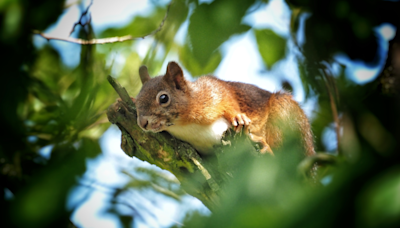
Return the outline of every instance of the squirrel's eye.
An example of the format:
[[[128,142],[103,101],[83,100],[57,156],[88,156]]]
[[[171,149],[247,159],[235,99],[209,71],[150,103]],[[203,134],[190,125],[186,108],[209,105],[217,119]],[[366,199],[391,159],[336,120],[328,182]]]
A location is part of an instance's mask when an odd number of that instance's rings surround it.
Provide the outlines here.
[[[168,95],[164,94],[162,94],[159,98],[159,100],[160,104],[164,104],[168,102],[169,98]]]

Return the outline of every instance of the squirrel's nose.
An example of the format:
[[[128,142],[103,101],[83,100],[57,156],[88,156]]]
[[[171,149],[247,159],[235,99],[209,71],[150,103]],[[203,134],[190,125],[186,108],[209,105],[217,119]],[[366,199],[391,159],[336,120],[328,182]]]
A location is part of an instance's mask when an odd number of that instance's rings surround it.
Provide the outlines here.
[[[138,122],[141,128],[146,129],[146,128],[148,125],[148,121],[146,117],[140,116],[139,115]]]

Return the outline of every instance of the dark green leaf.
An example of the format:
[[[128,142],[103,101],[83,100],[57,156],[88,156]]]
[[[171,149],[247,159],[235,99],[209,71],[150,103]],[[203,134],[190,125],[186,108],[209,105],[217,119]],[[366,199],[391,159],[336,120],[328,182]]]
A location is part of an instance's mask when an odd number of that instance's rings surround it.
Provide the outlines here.
[[[209,60],[216,49],[231,36],[235,34],[239,34],[249,30],[250,26],[242,24],[241,21],[247,10],[255,1],[240,1],[218,0],[220,1],[215,1],[210,4],[205,3],[198,6],[190,18],[190,22],[188,30],[190,43],[194,55],[201,67],[205,67]]]

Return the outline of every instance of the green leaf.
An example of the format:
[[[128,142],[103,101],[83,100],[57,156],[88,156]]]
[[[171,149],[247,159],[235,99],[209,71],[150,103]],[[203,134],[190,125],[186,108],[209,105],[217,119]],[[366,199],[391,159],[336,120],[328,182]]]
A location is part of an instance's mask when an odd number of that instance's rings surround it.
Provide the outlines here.
[[[193,77],[198,76],[209,74],[215,71],[215,70],[219,65],[222,59],[222,56],[219,50],[212,53],[208,60],[204,65],[198,61],[193,52],[185,45],[185,46],[181,48],[179,52],[180,60],[180,61],[185,68],[190,72]]]
[[[267,68],[267,69],[271,69],[271,67],[285,56],[286,43],[286,39],[278,35],[273,31],[269,29],[264,29],[260,30],[254,29],[254,31],[256,38],[260,54]]]
[[[148,16],[136,16],[130,23],[123,27],[119,28],[114,28],[114,27],[106,29],[105,31],[100,34],[100,37],[108,37],[119,36],[130,35],[134,37],[139,37],[144,36],[150,33],[158,28],[165,15],[166,9],[162,8],[157,8]]]
[[[195,57],[200,65],[203,67],[206,65],[216,49],[231,36],[235,34],[239,34],[249,30],[250,26],[242,24],[241,21],[247,10],[253,3],[255,1],[238,1],[218,0],[220,1],[215,1],[210,4],[202,4],[197,7],[191,16],[188,30],[189,36],[189,42]]]

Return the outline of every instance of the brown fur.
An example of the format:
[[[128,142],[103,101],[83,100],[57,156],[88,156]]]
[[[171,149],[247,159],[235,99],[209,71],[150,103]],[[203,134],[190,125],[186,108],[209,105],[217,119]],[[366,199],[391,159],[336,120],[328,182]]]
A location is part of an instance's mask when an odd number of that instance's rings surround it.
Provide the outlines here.
[[[143,87],[136,100],[138,115],[138,121],[143,129],[156,132],[164,130],[168,131],[168,125],[184,126],[189,124],[210,125],[222,117],[232,124],[237,123],[249,130],[251,139],[261,144],[262,148],[261,152],[272,152],[275,148],[279,148],[285,140],[284,129],[300,134],[301,143],[306,155],[314,155],[313,139],[308,120],[301,108],[292,98],[290,94],[283,92],[272,93],[261,89],[253,85],[243,83],[223,81],[210,76],[204,76],[193,82],[185,81],[181,68],[174,62],[170,62],[165,76],[148,79],[141,67],[141,77],[145,78]],[[160,92],[169,96],[170,102],[162,107],[156,97]],[[245,124],[240,124],[240,119],[244,120]],[[252,120],[246,124],[246,119]]]

